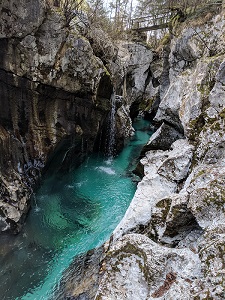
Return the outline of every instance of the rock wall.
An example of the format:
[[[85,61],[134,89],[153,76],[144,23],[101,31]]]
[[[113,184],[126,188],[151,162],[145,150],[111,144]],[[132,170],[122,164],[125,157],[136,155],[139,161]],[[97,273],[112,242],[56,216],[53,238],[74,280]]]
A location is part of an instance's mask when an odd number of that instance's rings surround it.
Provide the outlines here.
[[[123,147],[125,138],[133,134],[133,130],[130,115],[130,107],[137,98],[139,102],[153,92],[150,65],[154,57],[151,50],[140,44],[133,43],[121,45],[114,45],[101,28],[96,28],[88,25],[90,21],[84,16],[86,25],[76,18],[68,25],[64,15],[59,7],[54,7],[50,1],[33,0],[28,2],[24,0],[14,1],[3,0],[0,5],[0,102],[1,106],[0,119],[0,231],[7,231],[18,232],[29,208],[29,201],[34,188],[43,172],[46,168],[54,166],[54,172],[64,170],[79,164],[87,154],[95,150],[107,148],[108,138],[108,122],[112,106],[111,99],[113,94],[116,100],[115,119],[115,143],[113,153],[119,151]]]
[[[55,159],[55,155],[61,156],[61,161],[55,171],[80,163],[86,154],[92,152],[103,125],[111,108],[110,99],[113,89],[110,77],[105,70],[103,62],[95,56],[88,39],[82,36],[76,22],[70,28],[65,26],[65,20],[63,14],[56,8],[47,6],[44,1],[5,1],[0,4],[1,29],[0,44],[0,101],[1,105],[0,124],[0,231],[10,230],[17,233],[29,207],[29,199],[45,164]]]
[[[211,299],[220,300],[225,298],[224,271],[225,264],[224,231],[225,213],[224,209],[225,197],[224,189],[225,183],[225,40],[225,30],[224,11],[216,16],[189,21],[179,27],[171,42],[168,60],[169,65],[168,78],[162,82],[161,91],[161,101],[155,119],[161,126],[151,138],[145,149],[147,151],[141,162],[143,173],[143,179],[138,185],[135,195],[123,219],[114,232],[109,242],[109,248],[99,260],[104,266],[100,284],[95,299],[101,300],[128,299],[132,300],[157,299]]]
[[[112,59],[108,59],[106,66],[111,74],[117,101],[116,105],[118,108],[116,118],[116,124],[117,132],[116,137],[117,143],[116,141],[117,150],[121,149],[124,145],[124,137],[128,137],[133,134],[132,121],[148,104],[158,93],[158,86],[153,86],[153,83],[157,80],[155,76],[160,76],[160,70],[157,74],[153,71],[154,57],[152,50],[144,44],[139,43],[120,41],[116,41],[115,45],[116,49],[116,56]]]

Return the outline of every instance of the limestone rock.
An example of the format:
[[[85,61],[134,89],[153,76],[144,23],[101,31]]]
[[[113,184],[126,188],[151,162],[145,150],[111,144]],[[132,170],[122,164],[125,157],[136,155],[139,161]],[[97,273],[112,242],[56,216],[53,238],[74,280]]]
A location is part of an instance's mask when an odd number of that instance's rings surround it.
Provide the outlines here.
[[[166,121],[171,124],[175,127],[182,131],[182,127],[178,114],[180,107],[180,101],[182,90],[182,84],[180,81],[176,80],[176,82],[172,83],[169,87],[169,88],[161,102],[159,106],[159,109],[155,117],[155,121]]]
[[[1,21],[0,28],[0,38],[4,38],[17,37],[19,38],[24,37],[39,27],[43,21],[45,17],[46,1],[32,0],[33,1],[17,0],[2,0],[0,4],[0,17]]]
[[[86,93],[95,93],[102,75],[105,71],[101,60],[95,56],[88,40],[80,35],[79,31],[74,29],[69,30],[65,26],[65,20],[57,11],[51,10],[46,16],[38,30],[27,35],[19,41],[12,39],[2,41],[1,54],[4,58],[0,67],[15,74],[20,77],[25,76],[33,81],[57,87],[70,92],[79,92],[86,91]]]
[[[176,129],[165,123],[163,123],[158,129],[151,137],[147,143],[143,148],[142,153],[146,153],[147,151],[159,149],[162,150],[168,150],[172,144],[174,142],[177,140],[182,138],[184,136],[176,130]]]
[[[163,199],[156,203],[152,210],[152,217],[148,226],[144,229],[144,233],[151,237],[159,243],[179,248],[187,247],[193,249],[197,249],[196,243],[202,234],[202,230],[191,211],[188,207],[188,194],[183,193],[179,194],[175,194],[171,195],[167,198]]]
[[[214,17],[207,23],[197,23],[189,28],[185,25],[181,28],[178,36],[173,38],[171,45],[169,78],[170,86],[164,91],[155,120],[165,123],[183,133],[186,139],[174,141],[170,149],[158,150],[165,142],[160,140],[163,135],[164,124],[152,138],[149,147],[155,146],[154,150],[149,150],[141,161],[144,177],[138,185],[135,195],[123,219],[114,232],[109,249],[106,255],[106,269],[97,294],[97,299],[204,299],[224,300],[224,261],[225,257],[224,253],[224,200],[225,159],[224,110],[224,75],[224,16],[222,12]],[[169,133],[168,140],[172,139],[173,134]]]
[[[198,62],[196,68],[193,70],[189,69],[182,73],[172,81],[168,90],[161,102],[155,118],[156,121],[162,121],[164,120],[181,130],[184,129],[185,136],[190,136],[190,131],[194,135],[193,130],[196,130],[196,135],[198,135],[198,128],[204,126],[203,113],[207,107],[207,100],[214,85],[217,69],[224,58],[213,58],[206,61],[202,60]]]
[[[189,145],[187,141],[181,139],[173,143],[171,150],[165,151],[159,150],[151,151],[146,154],[146,157],[141,160],[141,163],[144,167],[144,177],[138,185],[137,190],[127,211],[124,217],[113,233],[115,239],[138,226],[147,224],[151,218],[152,207],[154,207],[158,199],[162,199],[172,194],[177,190],[178,184],[177,182],[183,179],[187,176],[192,157],[192,146]]]
[[[110,250],[106,258],[106,271],[103,276],[96,298],[97,300],[116,299],[145,300],[156,299],[190,299],[191,295],[190,291],[190,287],[197,279],[201,273],[198,255],[194,254],[191,250],[173,249],[162,247],[153,242],[148,238],[142,235],[134,234],[129,234],[117,241]]]
[[[64,273],[63,279],[54,294],[54,300],[74,299],[80,299],[89,300],[94,299],[101,277],[102,272],[104,268],[104,264],[101,264],[101,259],[102,261],[104,250],[104,246],[93,250],[90,250],[87,254],[83,254],[76,258],[70,266]]]
[[[143,98],[147,99],[152,97],[156,94],[158,90],[153,88],[152,80],[154,76],[151,70],[150,64],[153,60],[153,52],[145,46],[141,44],[135,43],[129,42],[131,43],[118,43],[118,52],[117,65],[112,63],[111,67],[115,75],[115,79],[117,83],[118,82],[117,86],[122,86],[123,90],[123,95],[126,99],[128,104],[130,104],[137,100],[140,102]],[[121,67],[119,73],[115,71],[117,67],[118,64]]]
[[[10,230],[17,234],[29,208],[29,201],[32,191],[26,183],[24,177],[12,170],[11,171],[7,170],[8,171],[7,178],[4,173],[0,175],[0,183],[1,181],[0,190],[1,195],[0,200],[0,207],[1,221],[0,230],[3,231]]]
[[[1,16],[0,23],[2,37],[8,36],[0,40],[0,97],[1,101],[0,124],[0,170],[1,174],[0,183],[1,196],[0,203],[0,212],[2,223],[2,230],[9,229],[17,233],[21,222],[29,207],[29,199],[33,188],[40,176],[43,168],[46,164],[50,165],[57,153],[64,153],[59,169],[66,169],[71,165],[76,166],[83,160],[86,154],[92,152],[104,125],[110,109],[110,99],[113,89],[110,75],[106,71],[102,61],[95,55],[88,39],[82,36],[75,24],[69,28],[65,26],[65,20],[63,15],[58,9],[45,7],[45,1],[32,0],[29,3],[22,1],[2,1],[0,7]]]
[[[202,228],[206,228],[215,222],[221,223],[225,216],[224,206],[225,196],[224,186],[225,174],[225,168],[220,165],[200,165],[196,167],[190,175],[190,177],[187,182],[185,188],[189,192],[190,198],[188,204],[189,209],[191,210],[196,219],[198,223]]]
[[[202,241],[199,245],[199,255],[201,262],[201,268],[204,275],[200,282],[199,287],[195,287],[195,294],[199,295],[199,293],[203,297],[210,297],[217,300],[223,299],[225,296],[224,272],[225,256],[225,251],[224,244],[225,240],[224,231],[224,221],[222,224],[218,223],[209,227],[206,231],[203,237]]]
[[[164,96],[161,100],[158,111],[156,115],[156,121],[166,121],[180,129],[184,129],[185,135],[194,140],[200,132],[199,128],[202,128],[207,120],[205,117],[208,107],[212,119],[214,108],[218,102],[223,103],[223,88],[221,82],[221,78],[223,71],[224,52],[221,47],[225,43],[223,34],[222,36],[223,20],[222,15],[218,15],[212,19],[211,25],[202,25],[184,29],[178,38],[172,38],[170,57],[169,61],[170,65],[170,84]],[[207,36],[207,48],[204,43]],[[214,99],[214,104],[212,104],[211,98]],[[212,36],[217,36],[216,41]],[[207,106],[210,101],[210,108]],[[187,41],[187,46],[185,46]]]

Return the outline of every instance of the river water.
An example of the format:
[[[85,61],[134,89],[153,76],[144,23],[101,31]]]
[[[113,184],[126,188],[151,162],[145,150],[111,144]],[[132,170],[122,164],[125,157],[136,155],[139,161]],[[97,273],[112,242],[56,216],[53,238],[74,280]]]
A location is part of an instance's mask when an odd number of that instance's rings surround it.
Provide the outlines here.
[[[51,295],[55,287],[59,282],[63,272],[69,265],[75,256],[85,252],[104,243],[110,236],[112,232],[124,215],[136,189],[136,185],[132,179],[131,171],[134,167],[142,147],[148,140],[151,134],[148,122],[142,119],[137,119],[134,124],[136,132],[119,155],[112,159],[107,159],[99,154],[92,155],[78,168],[67,174],[51,173],[46,176],[32,202],[32,207],[22,232],[14,237],[6,235],[0,236],[0,291],[1,299],[13,300],[17,299],[26,300],[42,300],[53,299]]]

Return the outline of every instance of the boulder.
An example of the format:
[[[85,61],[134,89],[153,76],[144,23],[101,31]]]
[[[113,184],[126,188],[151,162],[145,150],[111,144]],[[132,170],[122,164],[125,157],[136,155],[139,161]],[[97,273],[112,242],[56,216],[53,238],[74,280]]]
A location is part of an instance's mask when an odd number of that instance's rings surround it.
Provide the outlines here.
[[[141,160],[141,163],[144,167],[144,176],[142,180],[137,186],[137,190],[124,217],[115,230],[113,234],[114,240],[119,237],[141,225],[145,225],[151,220],[152,209],[159,200],[167,197],[175,192],[178,187],[178,182],[184,180],[188,173],[191,162],[193,151],[193,147],[185,140],[181,139],[173,143],[171,149],[166,151],[158,150],[147,152],[146,157]]]
[[[112,246],[105,259],[106,270],[103,276],[95,299],[102,300],[110,299],[114,300],[119,299],[139,300],[162,299],[191,299],[190,287],[197,281],[200,274],[201,274],[200,261],[197,254],[193,253],[190,249],[173,249],[160,246],[141,234],[130,234],[123,237]]]
[[[141,154],[142,157],[147,151],[154,150],[169,150],[171,146],[176,140],[184,138],[183,137],[183,135],[170,125],[163,122],[162,124],[157,130],[151,137],[147,143],[143,148]]]

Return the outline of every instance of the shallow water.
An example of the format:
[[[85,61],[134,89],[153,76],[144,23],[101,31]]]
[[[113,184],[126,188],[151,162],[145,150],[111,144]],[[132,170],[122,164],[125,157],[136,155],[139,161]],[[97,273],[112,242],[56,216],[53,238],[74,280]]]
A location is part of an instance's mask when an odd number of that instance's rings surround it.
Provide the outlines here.
[[[22,232],[16,237],[0,236],[0,289],[1,299],[31,299],[44,300],[51,299],[52,292],[61,278],[63,272],[69,265],[75,256],[100,245],[106,241],[123,216],[134,194],[136,186],[131,177],[131,171],[134,167],[134,161],[138,156],[142,147],[149,139],[151,132],[147,130],[149,123],[139,118],[134,125],[136,132],[122,152],[115,159],[106,159],[100,155],[91,155],[80,167],[66,175],[58,174],[48,174],[33,199],[32,208]]]

